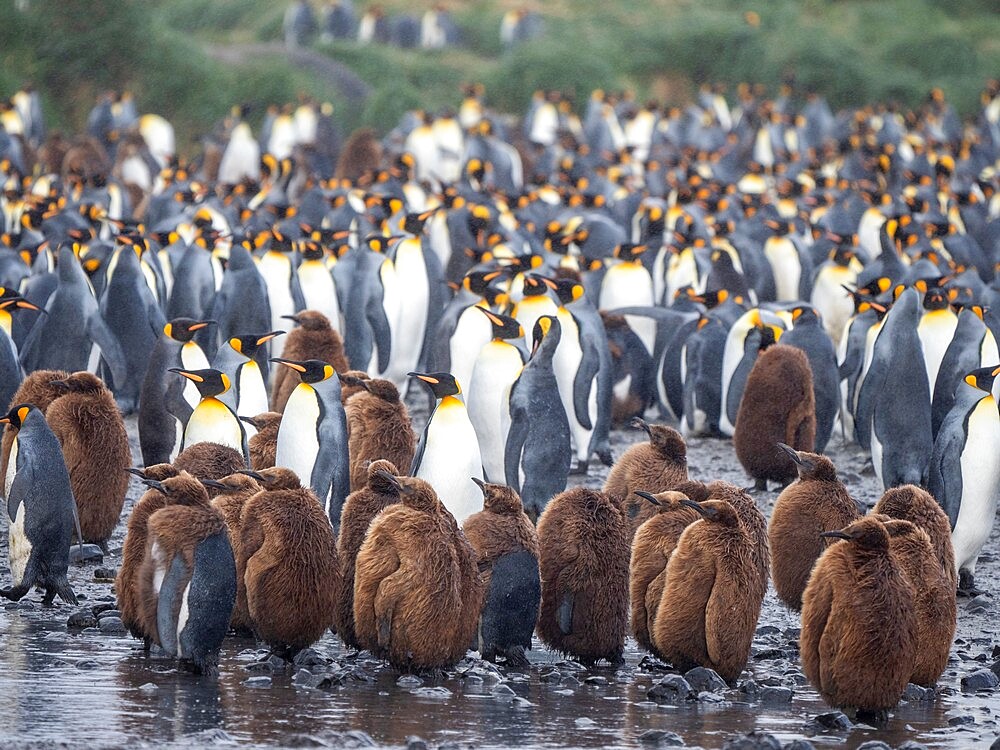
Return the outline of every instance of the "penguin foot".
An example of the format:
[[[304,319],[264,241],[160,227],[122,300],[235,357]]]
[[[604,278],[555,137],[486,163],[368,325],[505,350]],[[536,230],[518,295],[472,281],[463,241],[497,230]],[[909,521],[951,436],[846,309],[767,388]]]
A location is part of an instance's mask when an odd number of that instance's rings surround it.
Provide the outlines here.
[[[885,726],[888,721],[888,710],[858,709],[856,713],[856,718],[859,723],[865,723],[877,728]]]
[[[605,450],[601,451],[597,451],[597,455],[599,459],[604,466],[609,467],[613,466],[614,460],[610,451],[611,450]]]
[[[27,586],[15,586],[4,589],[0,589],[0,596],[1,596],[12,601],[18,601],[26,595],[29,589]]]
[[[623,665],[625,661],[622,651],[607,657],[607,660],[611,666],[616,667]]]
[[[975,587],[975,582],[974,575],[967,570],[963,569],[959,571],[959,582],[957,592],[957,596],[966,597],[970,598],[984,594],[986,592]]]
[[[569,474],[572,476],[586,476],[588,472],[588,461],[578,461],[576,465],[570,470]]]
[[[528,659],[526,658],[524,646],[510,646],[505,650],[506,663],[509,670],[516,671],[527,671],[530,666]]]

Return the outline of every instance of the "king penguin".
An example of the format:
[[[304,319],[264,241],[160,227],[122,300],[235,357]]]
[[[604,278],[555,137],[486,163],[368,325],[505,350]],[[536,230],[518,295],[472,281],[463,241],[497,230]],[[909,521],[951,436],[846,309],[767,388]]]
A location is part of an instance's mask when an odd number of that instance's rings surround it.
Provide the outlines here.
[[[19,431],[11,450],[10,465],[14,470],[13,480],[8,483],[7,503],[9,543],[8,550],[13,586],[0,590],[3,597],[16,601],[23,597],[34,585],[45,589],[44,603],[50,605],[57,593],[64,602],[76,604],[77,599],[67,579],[70,548],[76,516],[69,476],[58,440],[48,426],[41,411],[32,404],[15,405],[1,420],[0,424],[9,424]]]
[[[469,516],[483,509],[483,499],[479,488],[470,478],[483,479],[483,463],[478,438],[467,411],[461,387],[457,380],[449,373],[433,373],[427,374],[414,372],[409,375],[426,383],[437,402],[419,441],[410,474],[426,481],[435,489],[442,503],[460,525]]]
[[[1000,367],[994,366],[971,371],[959,387],[954,406],[942,422],[934,447],[929,469],[928,488],[947,513],[952,527],[952,541],[959,578],[959,591],[972,596],[979,592],[975,587],[974,575],[978,557],[993,528],[1000,491],[1000,413],[995,399],[991,392]]]
[[[234,386],[236,409],[237,415],[241,417],[252,417],[269,411],[269,404],[266,371],[266,358],[262,366],[260,356],[266,343],[285,333],[284,331],[273,331],[265,334],[254,334],[231,337],[218,351],[212,363],[213,368],[226,374]]]
[[[190,371],[172,367],[170,370],[195,383],[201,398],[185,425],[181,450],[189,446],[202,442],[211,442],[226,446],[240,452],[249,467],[247,435],[243,423],[237,418],[231,392],[232,382],[226,374],[214,369]]]
[[[519,342],[523,335],[523,331],[519,323],[511,317],[494,313],[484,308],[476,307],[490,322],[494,331],[491,342],[483,346],[473,368],[469,389],[467,409],[479,441],[487,481],[499,481],[505,477],[504,464],[504,451],[510,423],[509,401],[510,389],[520,373],[524,363],[524,353],[512,341]]]
[[[654,306],[653,279],[641,260],[641,255],[648,248],[644,245],[637,245],[626,243],[618,246],[614,250],[614,257],[620,261],[607,269],[602,282],[599,297],[599,308],[608,310],[629,306]],[[653,319],[627,315],[626,320],[629,326],[636,332],[651,356],[654,351],[656,323]]]
[[[311,487],[322,503],[335,529],[339,529],[341,511],[345,500],[350,491],[350,472],[346,415],[341,400],[341,387],[340,380],[333,366],[319,360],[294,361],[275,358],[271,360],[298,372],[301,382],[293,391],[286,404],[278,431],[274,465],[291,469],[299,476],[302,483]]]
[[[916,288],[924,293],[923,304],[924,310],[917,328],[923,352],[930,393],[934,394],[936,381],[940,367],[957,329],[958,317],[951,309],[947,294],[943,289],[936,287],[929,287],[925,281],[916,281]]]
[[[272,236],[271,245],[258,262],[258,270],[266,283],[271,316],[270,329],[278,329],[283,317],[294,314],[305,307],[297,275],[293,266],[292,245],[289,239],[276,227],[271,229]],[[271,344],[271,354],[275,357],[280,357],[284,347],[284,342],[278,338]]]
[[[781,337],[781,343],[801,349],[806,354],[811,368],[816,417],[816,432],[814,448],[815,453],[823,453],[832,433],[839,406],[839,380],[837,355],[832,342],[823,327],[819,316],[814,308],[807,306],[800,306],[792,309],[793,327]]]
[[[565,489],[571,463],[570,426],[560,398],[553,362],[561,337],[560,322],[555,316],[542,316],[534,323],[532,356],[511,389],[510,400],[511,425],[505,448],[505,462],[506,484],[521,494],[526,512],[533,518],[538,518],[551,498]]]

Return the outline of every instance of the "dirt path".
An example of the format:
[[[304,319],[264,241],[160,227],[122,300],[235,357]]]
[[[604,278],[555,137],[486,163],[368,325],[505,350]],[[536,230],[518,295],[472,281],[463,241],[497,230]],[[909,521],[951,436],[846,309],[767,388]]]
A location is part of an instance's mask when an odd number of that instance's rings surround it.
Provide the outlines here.
[[[307,48],[288,50],[280,41],[242,44],[207,46],[205,51],[212,58],[231,65],[240,65],[266,57],[277,56],[284,57],[299,69],[325,81],[340,92],[342,96],[353,104],[359,104],[371,94],[371,88],[348,68],[327,56]]]

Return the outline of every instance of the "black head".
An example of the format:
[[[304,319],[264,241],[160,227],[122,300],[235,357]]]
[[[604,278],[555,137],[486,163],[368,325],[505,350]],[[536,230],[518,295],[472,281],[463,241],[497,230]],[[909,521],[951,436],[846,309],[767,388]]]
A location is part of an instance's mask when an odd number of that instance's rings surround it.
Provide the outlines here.
[[[462,393],[461,387],[452,374],[444,372],[428,373],[409,372],[408,376],[417,378],[428,386],[435,398],[439,400],[448,396],[458,395]]]
[[[988,393],[991,392],[995,378],[1000,374],[1000,366],[992,366],[994,367],[979,368],[967,374],[964,379],[967,384]]]
[[[179,374],[195,383],[201,397],[213,397],[226,393],[231,386],[230,378],[219,370],[211,369],[204,369],[189,371],[178,368],[170,368],[169,372],[174,372]]]
[[[435,208],[421,213],[407,213],[400,225],[402,230],[416,236],[420,236],[423,232],[426,223],[439,208]]]
[[[538,318],[533,329],[533,340],[532,357],[545,344],[546,350],[553,352],[558,345],[561,335],[561,328],[558,319],[553,316],[546,315]]]
[[[175,318],[167,323],[164,327],[164,334],[168,337],[182,343],[186,343],[192,340],[198,331],[210,325],[215,324],[215,320],[196,320],[188,318]]]
[[[253,357],[261,346],[267,342],[280,335],[284,335],[286,331],[273,331],[265,334],[249,334],[231,337],[228,341],[229,345],[237,352],[249,358]]]
[[[517,320],[509,316],[496,313],[482,307],[477,307],[490,321],[492,325],[492,337],[495,339],[515,339],[523,336],[523,328]]]
[[[524,275],[523,293],[525,297],[541,296],[547,294],[549,290],[555,288],[555,282],[540,275],[528,273]]]
[[[554,280],[555,285],[554,290],[561,305],[565,306],[574,302],[580,299],[584,296],[584,289],[583,285],[574,279],[564,278]]]
[[[466,274],[462,281],[463,288],[480,296],[485,296],[491,283],[505,274],[504,269],[495,269],[487,271],[473,271]]]
[[[269,361],[283,365],[299,373],[301,382],[309,384],[321,382],[335,376],[336,372],[332,365],[320,360],[316,360],[296,361],[279,358],[271,358]]]
[[[32,410],[37,411],[37,407],[31,404],[20,404],[11,408],[9,412],[4,417],[0,418],[0,424],[8,424],[15,429],[20,429],[28,417]]]

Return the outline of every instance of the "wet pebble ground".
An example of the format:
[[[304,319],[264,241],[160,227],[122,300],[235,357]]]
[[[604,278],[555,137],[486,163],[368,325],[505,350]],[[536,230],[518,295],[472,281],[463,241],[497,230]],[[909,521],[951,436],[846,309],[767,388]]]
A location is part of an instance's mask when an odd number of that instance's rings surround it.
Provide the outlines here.
[[[623,666],[586,669],[535,643],[529,674],[508,673],[476,658],[467,658],[453,671],[439,676],[402,676],[365,654],[349,653],[331,633],[289,665],[271,658],[251,640],[231,638],[223,645],[218,678],[199,677],[177,669],[173,660],[144,652],[125,632],[114,608],[113,575],[119,564],[126,517],[143,487],[133,480],[119,527],[104,558],[70,566],[70,577],[81,606],[42,607],[40,592],[0,609],[0,747],[143,747],[222,746],[471,748],[550,747],[859,748],[988,748],[1000,734],[1000,573],[996,557],[1000,542],[995,529],[977,568],[977,583],[994,594],[959,600],[958,630],[949,665],[935,692],[912,686],[884,727],[860,725],[826,706],[805,680],[798,658],[799,617],[779,603],[772,590],[764,604],[747,669],[733,690],[704,669],[679,675],[647,656],[629,638]],[[694,438],[687,449],[692,478],[748,484],[729,441]],[[877,482],[861,451],[834,438],[829,452],[854,498],[870,507],[879,497]],[[643,434],[628,430],[612,434],[616,456]],[[757,493],[758,507],[769,516],[778,492]],[[584,484],[600,487],[607,469],[593,464]],[[5,528],[0,543],[0,581],[8,582]],[[138,456],[135,421],[127,421],[134,454]],[[423,409],[414,407],[415,425],[423,426]]]

